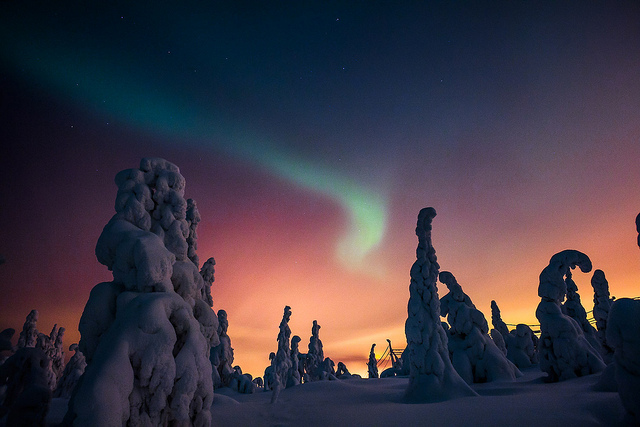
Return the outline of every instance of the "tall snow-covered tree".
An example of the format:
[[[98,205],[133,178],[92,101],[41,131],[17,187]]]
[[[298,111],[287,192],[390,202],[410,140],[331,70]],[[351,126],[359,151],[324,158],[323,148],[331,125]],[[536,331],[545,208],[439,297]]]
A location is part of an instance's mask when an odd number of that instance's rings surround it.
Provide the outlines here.
[[[587,341],[579,324],[573,319],[562,312],[562,301],[565,297],[567,290],[565,277],[570,270],[578,266],[582,272],[589,272],[592,268],[591,262],[587,255],[575,250],[565,250],[556,254],[551,258],[548,266],[540,273],[538,295],[542,298],[535,313],[540,323],[541,333],[538,347],[541,371],[548,373],[546,381],[558,381],[599,372],[603,370],[605,365],[597,351]]]
[[[455,370],[449,358],[448,341],[440,319],[440,303],[436,285],[439,269],[435,251],[431,241],[432,221],[436,214],[435,209],[430,207],[420,210],[418,217],[416,231],[418,239],[417,258],[410,271],[411,280],[409,288],[408,317],[405,324],[407,343],[406,353],[409,365],[409,383],[405,393],[405,399],[409,402],[433,402],[466,396],[477,395]]]
[[[64,423],[81,426],[142,425],[210,425],[213,394],[209,349],[218,344],[218,320],[206,297],[208,285],[198,270],[197,260],[189,249],[195,249],[195,204],[191,204],[191,213],[187,216],[188,202],[184,199],[185,181],[176,165],[160,158],[143,158],[138,168],[124,170],[117,174],[115,180],[118,190],[115,203],[115,214],[102,231],[95,250],[98,261],[112,271],[114,281],[97,284],[92,290],[79,324],[81,336],[79,347],[87,360],[87,368],[70,401]]]
[[[612,360],[613,354],[613,350],[608,344],[606,340],[606,333],[607,323],[612,301],[610,295],[608,282],[602,270],[596,269],[592,275],[591,284],[594,290],[594,302],[593,315],[596,322],[597,331],[596,336],[600,344],[601,352],[604,361],[608,363]]]
[[[440,299],[441,315],[446,316],[449,324],[449,340],[448,345],[454,368],[467,383],[503,380],[513,380],[517,377],[522,375],[516,367],[496,345],[488,334],[488,324],[483,314],[475,306],[459,284],[453,274],[447,271],[439,273],[439,280],[447,286],[449,292]]]
[[[288,376],[292,367],[290,345],[290,341],[291,331],[288,325],[292,312],[290,306],[285,306],[282,320],[279,327],[279,333],[277,338],[278,348],[272,363],[274,376],[274,392],[272,398],[272,403],[276,402],[280,392],[286,385]]]

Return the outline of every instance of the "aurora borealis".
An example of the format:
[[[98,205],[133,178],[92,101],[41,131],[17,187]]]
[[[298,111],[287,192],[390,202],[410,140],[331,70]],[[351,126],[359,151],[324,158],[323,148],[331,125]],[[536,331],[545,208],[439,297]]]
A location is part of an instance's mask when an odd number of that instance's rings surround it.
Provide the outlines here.
[[[187,182],[187,196],[197,200],[202,218],[199,230],[199,258],[217,258],[213,308],[227,310],[237,365],[259,376],[273,350],[282,306],[292,306],[291,329],[307,343],[313,318],[319,321],[326,354],[355,372],[363,371],[370,345],[383,352],[386,337],[403,346],[410,267],[415,258],[415,218],[421,207],[435,206],[434,243],[442,270],[450,270],[486,317],[491,299],[497,300],[506,321],[535,323],[538,275],[553,254],[569,247],[586,253],[607,276],[613,296],[638,296],[640,265],[634,222],[640,208],[640,7],[634,2],[498,3],[429,2],[281,3],[274,5],[246,2],[173,5],[52,3],[4,2],[0,7],[3,136],[0,251],[7,261],[0,266],[1,306],[0,328],[20,328],[29,309],[39,309],[41,330],[48,332],[55,321],[68,328],[65,346],[78,339],[76,326],[92,285],[111,278],[92,253],[101,230],[113,213],[114,175],[148,156],[163,157],[179,166]],[[574,276],[587,311],[591,308],[590,276]]]

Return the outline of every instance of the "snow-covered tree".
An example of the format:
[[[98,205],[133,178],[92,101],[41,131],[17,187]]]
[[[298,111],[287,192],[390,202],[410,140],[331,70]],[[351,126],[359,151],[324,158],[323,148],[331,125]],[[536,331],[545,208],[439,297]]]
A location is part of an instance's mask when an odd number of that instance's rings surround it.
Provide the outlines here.
[[[587,255],[575,250],[565,250],[556,254],[551,258],[548,266],[544,268],[540,275],[538,293],[541,299],[535,314],[540,323],[541,333],[538,347],[541,371],[548,373],[547,381],[558,381],[599,372],[603,370],[605,365],[597,351],[587,341],[579,324],[572,318],[562,313],[561,304],[565,296],[567,289],[564,277],[570,270],[578,266],[582,272],[590,272],[592,267],[591,262]]]
[[[312,333],[308,347],[308,351],[306,359],[306,372],[310,381],[319,380],[322,376],[322,366],[324,359],[323,344],[319,337],[320,324],[314,319],[312,327]]]
[[[608,363],[612,360],[613,354],[613,350],[608,344],[606,340],[606,334],[607,322],[612,301],[610,297],[609,285],[604,273],[602,270],[596,269],[592,277],[591,282],[594,292],[594,302],[593,315],[596,322],[597,333],[596,336],[600,344],[601,352],[604,361]]]
[[[375,354],[375,348],[376,344],[374,343],[371,347],[369,358],[367,366],[368,366],[368,377],[371,378],[379,378],[376,355]]]
[[[184,199],[185,181],[177,166],[163,159],[145,157],[138,168],[121,171],[115,179],[118,190],[115,205],[116,213],[104,228],[96,246],[97,260],[113,272],[113,281],[98,284],[92,290],[79,324],[81,336],[79,348],[86,358],[87,368],[70,401],[65,423],[84,426],[129,425],[210,425],[213,391],[209,350],[218,344],[218,319],[206,298],[208,284],[203,278],[189,253],[189,247],[195,248],[195,242],[186,242],[189,236],[195,237],[194,212],[187,216],[188,202]]]
[[[274,391],[271,402],[273,403],[277,401],[280,391],[286,386],[289,373],[292,367],[290,345],[290,341],[291,331],[288,325],[291,314],[291,309],[289,306],[285,306],[282,320],[279,327],[279,333],[277,338],[278,348],[272,363],[274,376]]]
[[[269,355],[269,359],[270,363],[265,369],[264,376],[263,374],[264,382],[263,380],[264,386],[264,391],[268,391],[273,390],[275,385],[274,370],[273,361],[275,358],[276,353],[272,351]]]
[[[628,298],[621,298],[614,301],[611,307],[606,330],[606,341],[614,350],[615,377],[618,391],[624,407],[631,415],[635,423],[640,424],[640,301]]]
[[[406,351],[408,360],[404,362],[409,364],[409,383],[404,398],[410,402],[435,402],[463,396],[472,396],[476,394],[454,369],[449,357],[447,336],[440,322],[440,304],[436,285],[439,269],[435,251],[431,242],[432,219],[437,215],[435,209],[430,207],[421,210],[418,216],[416,234],[418,238],[417,259],[411,268],[410,274],[411,280],[409,288],[408,317],[405,324],[407,347]]]
[[[65,329],[61,327],[59,329],[56,323],[53,328],[49,336],[39,332],[36,343],[36,347],[42,349],[50,360],[49,371],[48,375],[49,379],[48,383],[52,391],[55,389],[58,381],[61,376],[64,369],[64,362],[63,339]]]
[[[580,326],[588,342],[600,353],[602,352],[601,346],[596,337],[596,329],[588,322],[586,311],[582,304],[576,283],[572,278],[572,272],[568,271],[565,278],[565,282],[567,287],[566,300],[563,305],[563,313],[574,319]]]
[[[34,309],[28,314],[17,342],[17,348],[31,347],[35,347],[37,340],[38,336],[37,323],[39,314],[37,310]]]
[[[538,363],[538,356],[535,344],[535,335],[529,326],[525,324],[517,324],[515,330],[510,332],[510,344],[507,350],[507,358],[519,368],[525,368]]]
[[[505,355],[496,345],[488,334],[488,324],[483,314],[475,307],[470,298],[463,290],[452,273],[444,271],[439,274],[439,280],[447,286],[449,292],[440,299],[441,315],[446,316],[449,324],[449,348],[453,366],[463,379],[469,384],[473,383],[503,380],[513,380],[521,374],[514,364],[507,359]]]
[[[228,328],[228,318],[225,310],[219,309],[217,313],[219,323],[218,330],[219,344],[211,348],[210,359],[213,371],[212,374],[214,388],[229,387],[234,377],[233,360],[234,362],[234,353],[231,344],[230,338],[227,332]]]
[[[499,308],[495,300],[491,300],[491,317],[493,328],[502,334],[505,341],[505,343],[508,339],[509,331],[507,326],[501,317],[501,313]]]
[[[506,357],[507,354],[507,350],[504,338],[503,335],[496,329],[494,328],[490,330],[489,334],[494,342],[495,344]]]
[[[300,361],[299,344],[301,339],[298,335],[294,335],[291,340],[291,352],[290,350],[291,367],[289,373],[287,377],[286,388],[301,384],[302,380],[302,375],[300,371]]]
[[[78,345],[75,343],[69,347],[69,351],[74,351],[74,354],[64,368],[63,374],[59,380],[56,388],[52,397],[60,397],[68,399],[70,398],[73,390],[77,384],[79,379],[84,372],[87,365],[85,357],[78,349]]]

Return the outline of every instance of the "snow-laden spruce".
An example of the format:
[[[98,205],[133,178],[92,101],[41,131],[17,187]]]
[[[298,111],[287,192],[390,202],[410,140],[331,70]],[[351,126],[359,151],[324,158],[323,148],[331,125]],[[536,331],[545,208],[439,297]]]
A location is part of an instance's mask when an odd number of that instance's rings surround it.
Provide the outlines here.
[[[502,334],[503,338],[506,344],[507,339],[508,341],[509,332],[508,328],[506,324],[502,319],[500,310],[495,300],[491,300],[491,317],[493,328]]]
[[[297,335],[294,335],[291,339],[291,346],[290,355],[291,365],[290,370],[287,376],[286,388],[288,388],[301,384],[304,371],[304,367],[301,363],[301,356],[299,350],[299,343],[301,342],[301,338]]]
[[[212,366],[212,379],[214,388],[229,387],[234,377],[233,360],[234,362],[234,353],[231,344],[230,338],[227,332],[228,328],[228,320],[226,310],[220,309],[217,313],[219,324],[217,332],[219,339],[219,344],[211,348],[210,355],[210,359]]]
[[[368,378],[379,378],[379,376],[376,357],[375,352],[375,348],[376,344],[374,343],[371,347],[368,363],[367,362],[368,370]]]
[[[37,340],[38,336],[37,323],[39,314],[37,310],[34,309],[28,314],[24,323],[23,328],[19,336],[17,344],[17,348],[31,347],[35,347]]]
[[[603,271],[597,268],[592,275],[591,284],[594,290],[594,301],[593,316],[595,320],[597,330],[596,337],[600,345],[603,360],[607,363],[611,362],[613,355],[613,350],[608,344],[606,340],[606,334],[607,322],[612,301],[610,297],[609,286],[608,282]]]
[[[92,290],[80,321],[80,349],[86,358],[87,368],[70,401],[64,423],[81,426],[148,425],[210,425],[213,394],[209,349],[218,344],[218,321],[208,297],[210,284],[200,273],[191,249],[195,249],[195,223],[198,216],[195,204],[184,199],[185,181],[177,166],[163,159],[145,157],[138,168],[121,171],[115,179],[118,190],[115,203],[116,213],[102,231],[96,246],[97,260],[113,272],[113,281],[98,284]]]
[[[290,343],[291,331],[288,325],[292,312],[290,306],[285,306],[283,316],[279,328],[279,332],[277,338],[278,348],[274,358],[272,361],[273,371],[273,390],[272,403],[276,402],[280,392],[286,385],[292,367],[290,347]]]
[[[418,216],[416,234],[418,238],[417,259],[411,268],[410,274],[411,280],[409,288],[408,317],[405,324],[405,332],[407,341],[406,358],[404,362],[409,364],[409,383],[405,393],[405,399],[409,402],[435,402],[460,397],[477,395],[460,376],[453,367],[450,360],[446,333],[442,326],[440,318],[440,303],[436,285],[439,269],[435,251],[431,242],[432,221],[436,214],[435,208],[429,207],[421,210]]]
[[[581,326],[573,319],[562,312],[562,302],[567,291],[567,287],[564,278],[570,270],[578,266],[582,272],[589,272],[592,268],[591,262],[587,255],[575,250],[565,250],[556,254],[551,258],[548,266],[540,273],[538,295],[542,298],[535,313],[540,323],[541,333],[538,347],[541,371],[548,373],[547,381],[559,381],[600,372],[604,369],[605,365],[599,354],[589,343],[585,337]]]
[[[446,316],[449,324],[449,340],[448,344],[453,366],[459,374],[468,384],[502,380],[513,380],[522,375],[517,368],[496,345],[488,334],[488,325],[483,313],[476,309],[470,298],[462,289],[453,274],[447,271],[439,273],[439,280],[447,286],[449,292],[440,299],[441,316]]]
[[[580,326],[588,342],[600,353],[602,353],[601,346],[596,336],[596,330],[587,319],[587,315],[581,301],[577,286],[574,280],[573,281],[571,270],[566,273],[565,283],[567,287],[566,299],[562,307],[563,313],[574,319]]]
[[[318,380],[322,379],[323,366],[324,359],[323,344],[319,337],[320,326],[316,320],[314,320],[312,326],[312,333],[308,347],[308,352],[306,358],[306,373],[305,382],[310,381]]]

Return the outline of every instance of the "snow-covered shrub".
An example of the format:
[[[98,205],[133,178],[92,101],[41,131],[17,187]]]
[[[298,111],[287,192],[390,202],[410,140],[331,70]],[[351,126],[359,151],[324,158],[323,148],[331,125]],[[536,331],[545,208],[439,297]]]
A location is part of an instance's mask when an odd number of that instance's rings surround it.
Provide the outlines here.
[[[104,228],[96,246],[97,260],[113,272],[113,281],[97,284],[91,292],[79,325],[81,336],[79,348],[86,357],[87,368],[70,401],[64,423],[82,426],[131,425],[210,425],[213,391],[209,350],[219,343],[217,332],[218,320],[206,297],[210,283],[204,280],[188,248],[195,248],[195,204],[191,204],[191,213],[187,215],[188,202],[184,199],[185,181],[177,166],[163,159],[144,158],[137,169],[127,169],[117,174],[115,180],[118,190],[115,205],[116,213]]]
[[[446,316],[449,324],[449,348],[453,366],[460,375],[468,384],[482,382],[502,380],[513,380],[521,374],[516,367],[496,345],[488,334],[488,324],[483,314],[475,306],[468,295],[464,292],[452,273],[444,271],[439,274],[439,280],[447,286],[449,292],[440,299],[441,315]]]
[[[404,362],[409,365],[409,383],[404,398],[410,402],[434,402],[459,397],[477,395],[454,369],[449,357],[448,340],[440,320],[440,304],[436,285],[439,269],[435,252],[431,242],[432,219],[437,215],[434,208],[424,208],[419,212],[416,230],[418,245],[416,252],[417,259],[411,268],[410,275],[411,279],[409,288],[408,317],[405,324],[408,360]]]
[[[607,324],[606,337],[607,342],[614,350],[615,375],[618,391],[624,407],[631,415],[636,423],[640,423],[640,301],[627,298],[620,298],[613,302]]]
[[[367,366],[368,366],[368,377],[371,378],[378,378],[379,376],[376,357],[375,352],[375,348],[376,344],[374,343],[371,347],[369,358]]]
[[[575,250],[565,250],[556,254],[551,258],[548,266],[544,268],[540,275],[538,293],[541,299],[536,312],[536,316],[540,322],[541,334],[538,346],[540,369],[548,374],[547,381],[557,381],[595,373],[602,371],[605,365],[597,351],[587,341],[579,324],[572,318],[562,313],[561,303],[566,293],[565,275],[572,269],[578,266],[582,272],[590,272],[592,267],[591,262],[587,255]]]

